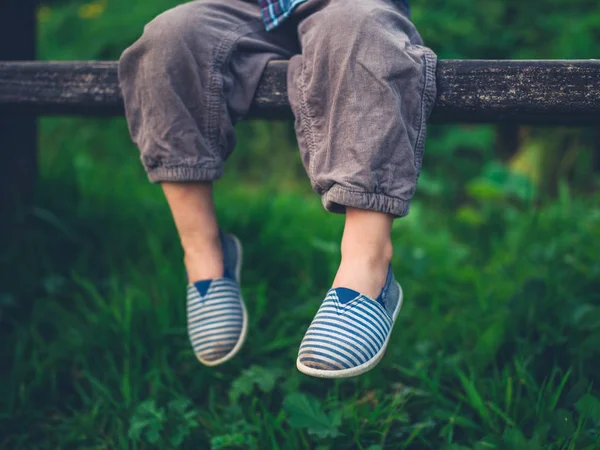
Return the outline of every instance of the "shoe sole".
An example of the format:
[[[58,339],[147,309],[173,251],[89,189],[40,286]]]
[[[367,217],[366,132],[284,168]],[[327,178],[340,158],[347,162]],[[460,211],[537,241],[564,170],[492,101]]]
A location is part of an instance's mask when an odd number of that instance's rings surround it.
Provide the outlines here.
[[[209,361],[204,360],[196,355],[197,359],[203,364],[210,367],[224,363],[234,357],[239,351],[243,345],[247,336],[248,322],[248,317],[247,310],[242,296],[240,299],[242,304],[243,318],[242,330],[238,341],[231,351],[223,357],[217,360]],[[233,239],[239,256],[235,271],[235,275],[238,285],[240,285],[243,254],[243,250],[240,242],[238,238],[232,235],[228,235]]]
[[[333,379],[336,378],[345,378],[358,376],[371,370],[378,364],[384,355],[390,338],[393,331],[392,328],[381,349],[368,361],[358,366],[346,369],[338,370],[328,370],[311,368],[303,364],[298,356],[296,363],[297,368],[300,372],[313,377]],[[403,292],[400,285],[397,281],[396,283],[399,289],[399,294],[398,303],[393,315],[393,327],[398,316],[403,303]]]

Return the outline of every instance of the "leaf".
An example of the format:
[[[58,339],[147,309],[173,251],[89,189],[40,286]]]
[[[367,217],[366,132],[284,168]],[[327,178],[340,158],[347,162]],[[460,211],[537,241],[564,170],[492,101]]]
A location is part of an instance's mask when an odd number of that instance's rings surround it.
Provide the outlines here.
[[[489,413],[485,405],[485,403],[476,386],[474,381],[470,380],[461,370],[457,370],[457,374],[469,401],[469,405],[478,412],[479,416],[489,425],[491,421]]]
[[[572,371],[571,367],[562,378],[560,383],[556,390],[556,392],[552,395],[550,399],[550,403],[548,406],[550,411],[554,410],[569,378]]]
[[[501,441],[498,435],[491,435],[490,436],[486,436],[481,440],[477,442],[473,448],[475,450],[490,450],[497,449],[501,448]]]
[[[505,195],[502,186],[485,179],[477,179],[470,181],[467,185],[466,190],[470,197],[483,202],[495,200],[503,199]]]
[[[573,314],[574,323],[577,328],[581,330],[590,331],[600,328],[600,307],[592,306],[588,304],[584,304],[579,307]]]
[[[578,354],[583,355],[590,357],[600,352],[600,330],[591,333],[577,346],[576,350]]]
[[[255,386],[259,388],[262,392],[271,392],[274,388],[277,379],[282,376],[282,372],[280,369],[272,368],[267,368],[260,366],[254,365],[242,372],[240,376],[232,382],[231,388],[229,394],[231,404],[237,403],[237,402],[241,396],[249,396],[253,391]]]
[[[190,399],[181,398],[179,399],[172,400],[168,403],[167,407],[168,411],[174,413],[179,413],[184,414],[187,409],[192,405]]]
[[[506,445],[506,447],[512,450],[528,450],[528,444],[527,440],[521,432],[521,431],[515,428],[507,428],[503,434],[503,440]]]
[[[581,414],[591,420],[597,425],[600,425],[600,400],[590,394],[585,394],[575,405],[576,410]]]
[[[490,355],[495,355],[498,349],[506,337],[506,323],[504,317],[497,317],[485,330],[480,332],[474,350],[476,354],[480,356],[477,361],[484,365],[489,359]]]
[[[564,439],[568,439],[572,435],[575,430],[575,423],[573,419],[572,414],[568,411],[564,409],[558,409],[552,413],[550,417],[551,429],[554,434],[558,437]]]
[[[182,444],[185,438],[188,433],[184,431],[182,427],[178,427],[176,433],[170,438],[170,442],[173,446],[178,447]]]
[[[337,428],[341,425],[341,411],[336,411],[328,415],[323,411],[322,406],[319,400],[301,393],[294,393],[284,398],[283,407],[288,416],[287,421],[294,428],[303,428],[307,429],[309,433],[321,438],[336,437],[341,434]]]
[[[158,408],[153,400],[148,400],[138,405],[131,419],[128,433],[129,439],[138,440],[143,436],[151,443],[155,443],[159,440],[165,418],[164,409]]]
[[[192,402],[188,399],[183,398],[179,399],[173,400],[168,403],[167,408],[170,417],[176,416],[180,416],[181,420],[187,425],[196,425],[196,420],[197,412],[194,408]]]
[[[473,450],[489,450],[498,448],[498,446],[487,441],[478,441],[473,448]]]
[[[580,321],[589,313],[594,311],[597,307],[588,303],[584,303],[577,306],[574,310],[572,314],[572,321],[573,325],[577,326]]]
[[[148,420],[137,420],[136,422],[132,421],[129,428],[128,433],[128,438],[138,442],[144,431],[152,422]]]
[[[198,423],[196,419],[197,415],[197,411],[193,407],[192,402],[186,398],[180,398],[169,402],[167,408],[169,412],[169,416],[175,422],[173,427],[172,427],[170,440],[171,444],[177,447],[182,444],[185,439],[191,432],[191,430],[197,427]]]
[[[151,427],[147,429],[146,428],[145,436],[147,440],[150,444],[155,444],[159,442],[160,440],[160,433],[162,429],[162,424],[161,426],[155,427]]]
[[[233,447],[244,448],[254,448],[252,436],[245,436],[240,433],[234,433],[218,436],[216,436],[211,439],[211,450],[218,450],[225,449]]]
[[[154,400],[148,400],[138,405],[131,419],[128,435],[130,439],[137,441],[143,439],[151,444],[158,444],[161,440],[165,441],[168,440],[173,446],[179,446],[198,424],[196,420],[197,413],[189,399],[183,398],[179,398],[170,401],[166,408],[158,407]]]
[[[485,216],[478,210],[470,206],[461,206],[458,210],[456,214],[456,221],[475,227],[482,225],[485,221]]]

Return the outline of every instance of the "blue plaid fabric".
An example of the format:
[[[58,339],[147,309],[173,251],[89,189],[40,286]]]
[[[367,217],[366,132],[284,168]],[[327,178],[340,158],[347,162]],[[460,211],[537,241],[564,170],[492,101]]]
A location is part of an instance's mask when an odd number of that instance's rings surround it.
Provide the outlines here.
[[[307,0],[257,0],[261,10],[263,21],[267,30],[270,30],[276,27],[288,17],[290,16],[294,8]],[[408,7],[408,0],[396,0],[400,3],[404,4],[405,7]]]
[[[261,8],[261,10],[263,21],[267,30],[270,30],[276,27],[290,15],[295,7],[307,0],[258,0],[258,3]]]

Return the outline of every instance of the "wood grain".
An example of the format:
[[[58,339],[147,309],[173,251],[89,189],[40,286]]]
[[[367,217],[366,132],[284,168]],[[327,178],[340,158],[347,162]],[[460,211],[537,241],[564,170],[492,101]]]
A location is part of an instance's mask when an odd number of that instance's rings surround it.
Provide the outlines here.
[[[592,124],[600,122],[600,60],[531,61],[521,60],[440,60],[437,72],[438,97],[431,120],[437,122],[500,122],[574,124]],[[122,99],[118,83],[117,62],[0,62],[0,111],[34,112],[40,115],[118,115],[123,113]],[[291,117],[286,90],[287,61],[272,61],[264,73],[248,117],[275,119]]]

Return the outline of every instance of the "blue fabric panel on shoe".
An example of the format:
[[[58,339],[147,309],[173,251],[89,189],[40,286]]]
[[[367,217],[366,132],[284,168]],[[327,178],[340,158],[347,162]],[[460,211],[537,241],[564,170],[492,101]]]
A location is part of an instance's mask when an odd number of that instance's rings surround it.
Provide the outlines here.
[[[380,304],[385,308],[388,309],[388,313],[390,313],[389,309],[387,308],[386,299],[391,283],[393,279],[393,274],[391,264],[388,267],[387,275],[386,277],[386,281],[379,296],[377,297],[376,301]]]
[[[360,296],[360,295],[361,294],[354,290],[348,288],[340,287],[341,288],[337,288],[333,289],[337,295],[338,300],[342,304],[346,304]]]
[[[194,283],[194,285],[198,291],[201,296],[204,297],[208,291],[213,280],[209,279],[210,280],[202,280]]]
[[[237,266],[239,257],[237,248],[234,239],[221,230],[219,231],[222,249],[223,256],[224,270],[224,277],[232,280],[236,280],[236,266]]]

